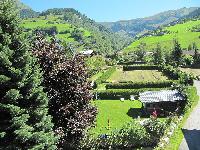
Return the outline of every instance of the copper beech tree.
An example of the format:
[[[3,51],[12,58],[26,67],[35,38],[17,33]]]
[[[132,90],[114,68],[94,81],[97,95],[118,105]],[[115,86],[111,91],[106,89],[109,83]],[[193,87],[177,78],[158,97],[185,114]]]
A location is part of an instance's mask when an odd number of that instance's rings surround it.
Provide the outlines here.
[[[34,40],[33,49],[33,53],[39,58],[39,62],[44,73],[44,79],[43,84],[50,100],[49,107],[49,112],[53,117],[53,121],[55,125],[55,129],[61,137],[60,144],[61,147],[72,147],[84,134],[85,129],[94,121],[96,114],[96,108],[91,105],[90,102],[92,98],[90,91],[91,87],[87,80],[87,71],[84,62],[84,58],[77,55],[70,59],[65,56],[63,49],[58,43],[54,37],[49,44],[42,36],[38,34]]]

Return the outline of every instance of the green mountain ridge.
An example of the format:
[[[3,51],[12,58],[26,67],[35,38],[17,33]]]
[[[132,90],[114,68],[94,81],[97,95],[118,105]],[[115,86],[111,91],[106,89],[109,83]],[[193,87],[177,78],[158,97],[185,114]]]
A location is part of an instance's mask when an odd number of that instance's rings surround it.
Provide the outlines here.
[[[107,53],[109,52],[116,51],[123,49],[125,46],[129,45],[132,39],[128,36],[126,34],[120,33],[115,33],[105,27],[104,26],[97,23],[93,20],[89,18],[85,15],[72,8],[55,8],[53,9],[48,9],[48,10],[41,13],[40,16],[55,15],[59,15],[61,20],[80,28],[83,28],[91,32],[94,39],[94,41],[100,50],[102,50]]]
[[[33,18],[38,16],[39,14],[39,12],[34,11],[32,8],[26,5],[19,0],[16,0],[17,7],[19,10],[20,14],[20,18],[23,18],[21,19],[26,18]]]
[[[130,20],[126,20],[114,22],[105,22],[99,23],[110,29],[114,32],[120,32],[124,31],[125,32],[129,35],[133,37],[140,33],[145,33],[149,31],[150,30],[154,30],[159,27],[164,25],[168,25],[170,23],[178,20],[184,18],[190,17],[192,13],[196,11],[199,8],[197,7],[193,7],[189,8],[183,8],[176,10],[171,10],[163,12],[160,13],[153,16],[142,18],[134,19]]]

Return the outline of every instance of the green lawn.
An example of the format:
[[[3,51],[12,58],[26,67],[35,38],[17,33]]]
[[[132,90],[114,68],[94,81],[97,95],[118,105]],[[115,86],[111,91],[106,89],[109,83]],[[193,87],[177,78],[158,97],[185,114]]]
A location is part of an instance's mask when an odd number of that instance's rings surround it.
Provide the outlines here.
[[[163,48],[168,49],[169,49],[173,47],[173,40],[177,38],[183,48],[187,48],[189,44],[196,43],[199,48],[200,46],[200,40],[199,35],[200,37],[200,32],[192,32],[191,29],[196,26],[199,25],[200,25],[200,20],[196,20],[198,21],[189,21],[185,23],[181,24],[178,24],[174,26],[163,28],[166,30],[170,31],[170,34],[166,34],[161,36],[152,36],[144,37],[134,42],[123,51],[126,52],[134,51],[138,45],[142,42],[147,44],[147,49],[145,50],[151,50],[156,47],[157,43],[160,43]]]
[[[95,127],[90,130],[90,131],[96,135],[101,134],[110,133],[112,130],[119,129],[125,124],[126,124],[131,121],[139,115],[140,109],[142,105],[140,101],[132,101],[126,100],[123,102],[119,100],[96,100],[95,102],[94,100],[94,104],[98,109],[98,113],[95,125]],[[110,128],[108,131],[108,118],[110,121]]]
[[[141,70],[127,71],[123,71],[119,69],[117,71],[113,73],[109,79],[106,81],[111,82],[128,81],[140,82],[144,81],[145,82],[150,81],[148,82],[154,81],[158,81],[160,80],[161,81],[169,79],[165,76],[163,76],[162,72],[160,72],[156,70]]]

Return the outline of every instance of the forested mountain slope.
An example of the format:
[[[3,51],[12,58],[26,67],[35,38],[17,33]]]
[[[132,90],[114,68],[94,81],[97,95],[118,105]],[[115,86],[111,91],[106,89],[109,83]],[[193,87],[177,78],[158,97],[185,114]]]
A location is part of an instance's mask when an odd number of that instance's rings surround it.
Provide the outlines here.
[[[16,2],[17,6],[17,7],[20,11],[20,17],[23,18],[33,18],[38,16],[39,14],[39,13],[33,10],[33,9],[21,2],[19,1],[21,0],[16,0],[17,4]]]
[[[103,22],[99,24],[101,24],[112,30],[114,32],[124,32],[133,37],[139,33],[145,33],[149,31],[147,30],[154,30],[159,27],[164,25],[168,25],[170,23],[178,20],[182,18],[184,18],[191,17],[191,13],[196,12],[196,10],[199,8],[197,7],[193,7],[189,8],[183,8],[176,10],[171,10],[160,13],[153,16],[142,18],[135,19],[131,20],[127,20],[115,22]]]
[[[50,16],[48,15],[55,16],[59,16],[59,19],[62,20],[63,23],[66,23],[71,24],[79,28],[83,28],[91,32],[91,36],[93,45],[92,48],[100,49],[98,50],[106,53],[123,49],[126,46],[130,43],[131,40],[132,39],[125,34],[124,35],[120,34],[113,33],[113,32],[102,25],[101,25],[97,23],[93,20],[87,17],[86,15],[82,14],[76,10],[71,8],[65,8],[61,9],[53,8],[55,9],[50,9],[46,11],[41,13],[40,16]]]

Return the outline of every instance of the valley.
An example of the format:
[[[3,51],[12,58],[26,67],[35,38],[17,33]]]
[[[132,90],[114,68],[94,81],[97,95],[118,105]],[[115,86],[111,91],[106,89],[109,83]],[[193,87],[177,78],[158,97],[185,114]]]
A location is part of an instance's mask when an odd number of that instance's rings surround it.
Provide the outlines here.
[[[96,21],[86,14],[92,9],[90,16],[95,15],[98,7],[90,2],[83,2],[93,5],[91,8],[84,6],[82,2],[68,2],[70,6],[77,6],[77,8],[64,7],[66,3],[52,1],[52,4],[64,4],[54,8],[49,4],[39,9],[40,2],[36,1],[32,2],[24,0],[0,0],[0,6],[0,137],[0,149],[39,150],[57,150],[114,149],[112,150],[123,149],[181,150],[182,146],[190,148],[191,144],[198,147],[199,143],[192,139],[188,141],[186,132],[184,128],[186,123],[191,122],[191,118],[196,118],[193,132],[199,136],[198,122],[200,121],[197,117],[199,104],[200,66],[200,6],[186,5],[191,7],[175,7],[178,9],[164,11],[151,16],[113,22]],[[106,15],[113,15],[113,20],[119,4],[114,2]],[[105,14],[107,3],[103,2],[105,9],[101,9],[97,16]],[[122,3],[124,8],[122,13],[129,13],[127,4]],[[144,11],[149,10],[143,3]],[[178,2],[165,2],[171,5]],[[142,2],[133,2],[139,5]],[[157,2],[161,7],[163,3]],[[33,10],[37,7],[38,11]]]

